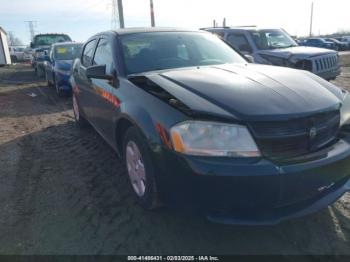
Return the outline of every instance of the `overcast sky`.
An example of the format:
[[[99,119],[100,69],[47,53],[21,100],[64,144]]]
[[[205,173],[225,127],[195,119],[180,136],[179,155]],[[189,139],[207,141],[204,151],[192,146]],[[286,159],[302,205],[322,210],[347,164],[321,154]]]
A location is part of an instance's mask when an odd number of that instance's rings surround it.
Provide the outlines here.
[[[254,25],[285,28],[291,35],[307,35],[309,30],[311,0],[154,0],[155,13],[157,26],[170,26],[195,28],[211,26],[214,18],[221,24],[224,17],[226,17],[227,25]],[[28,26],[24,21],[33,20],[37,21],[36,28],[36,33],[55,32],[63,32],[69,34],[75,41],[83,41],[96,32],[107,30],[111,28],[111,0],[1,0],[0,7],[0,26],[6,30],[11,31],[24,42],[28,44],[30,37]],[[341,29],[350,29],[350,0],[314,0],[314,34],[332,33]],[[124,0],[124,9],[125,25],[129,27],[150,25],[149,10],[149,0]]]

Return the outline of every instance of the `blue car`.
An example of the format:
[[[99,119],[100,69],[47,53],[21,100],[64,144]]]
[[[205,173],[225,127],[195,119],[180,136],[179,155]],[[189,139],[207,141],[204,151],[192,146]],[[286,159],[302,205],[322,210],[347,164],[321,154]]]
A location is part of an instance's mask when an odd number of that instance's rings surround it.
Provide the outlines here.
[[[69,82],[73,60],[79,56],[81,50],[82,44],[80,43],[64,42],[66,43],[61,43],[53,44],[46,59],[45,65],[45,69],[46,79],[49,86],[55,86],[56,91],[58,96],[62,96],[71,92],[71,86]]]
[[[336,46],[334,42],[328,41],[322,38],[310,38],[305,40],[299,44],[303,46],[316,47],[329,49],[336,50]]]

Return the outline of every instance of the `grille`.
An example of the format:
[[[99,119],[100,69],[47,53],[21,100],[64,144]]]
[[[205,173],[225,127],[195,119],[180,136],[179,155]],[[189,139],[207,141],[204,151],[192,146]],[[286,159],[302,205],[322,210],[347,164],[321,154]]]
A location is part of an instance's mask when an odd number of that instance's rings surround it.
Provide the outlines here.
[[[316,151],[336,140],[340,122],[340,112],[339,110],[310,116],[286,121],[266,122],[258,122],[250,123],[250,127],[257,143],[260,149],[265,156],[274,159],[283,159],[305,155]]]
[[[334,69],[336,69],[338,66],[338,59],[337,55],[326,55],[328,56],[317,57],[313,58],[313,71],[317,73],[320,72],[328,71]]]

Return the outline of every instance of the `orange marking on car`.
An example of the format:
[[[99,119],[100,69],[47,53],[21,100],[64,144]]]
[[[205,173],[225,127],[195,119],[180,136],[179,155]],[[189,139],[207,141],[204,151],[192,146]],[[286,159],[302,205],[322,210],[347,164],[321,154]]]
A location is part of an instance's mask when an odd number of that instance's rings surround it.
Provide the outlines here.
[[[114,96],[110,93],[102,89],[97,87],[96,90],[96,91],[99,95],[100,96],[111,103],[112,104],[116,107],[119,107],[120,105],[120,101]]]
[[[163,143],[166,147],[170,149],[172,148],[172,144],[169,138],[169,136],[167,132],[164,128],[160,123],[156,123],[155,126],[156,129]]]

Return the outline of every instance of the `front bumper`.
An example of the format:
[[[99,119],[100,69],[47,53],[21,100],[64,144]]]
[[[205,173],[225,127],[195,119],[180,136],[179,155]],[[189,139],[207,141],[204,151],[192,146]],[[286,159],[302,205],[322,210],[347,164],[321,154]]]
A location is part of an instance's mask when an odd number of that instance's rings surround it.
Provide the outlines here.
[[[315,73],[319,76],[327,80],[334,79],[338,76],[340,75],[341,71],[340,67],[338,67],[338,68],[323,72]]]
[[[328,206],[334,202],[350,189],[350,144],[346,140],[341,140],[327,151],[324,156],[316,160],[301,163],[285,165],[279,165],[265,159],[239,159],[194,157],[179,155],[171,151],[163,152],[156,161],[161,172],[157,175],[161,199],[168,205],[198,211],[205,214],[210,221],[228,224],[260,225],[275,224],[285,220],[310,214]]]
[[[350,179],[348,179],[346,183],[335,190],[331,191],[319,198],[313,199],[292,206],[288,206],[284,208],[277,208],[272,212],[264,212],[258,215],[252,216],[243,215],[240,216],[236,214],[212,213],[207,214],[207,217],[210,221],[223,224],[248,225],[272,225],[277,224],[285,220],[306,216],[321,210],[337,201],[339,198],[347,192],[350,192]]]

